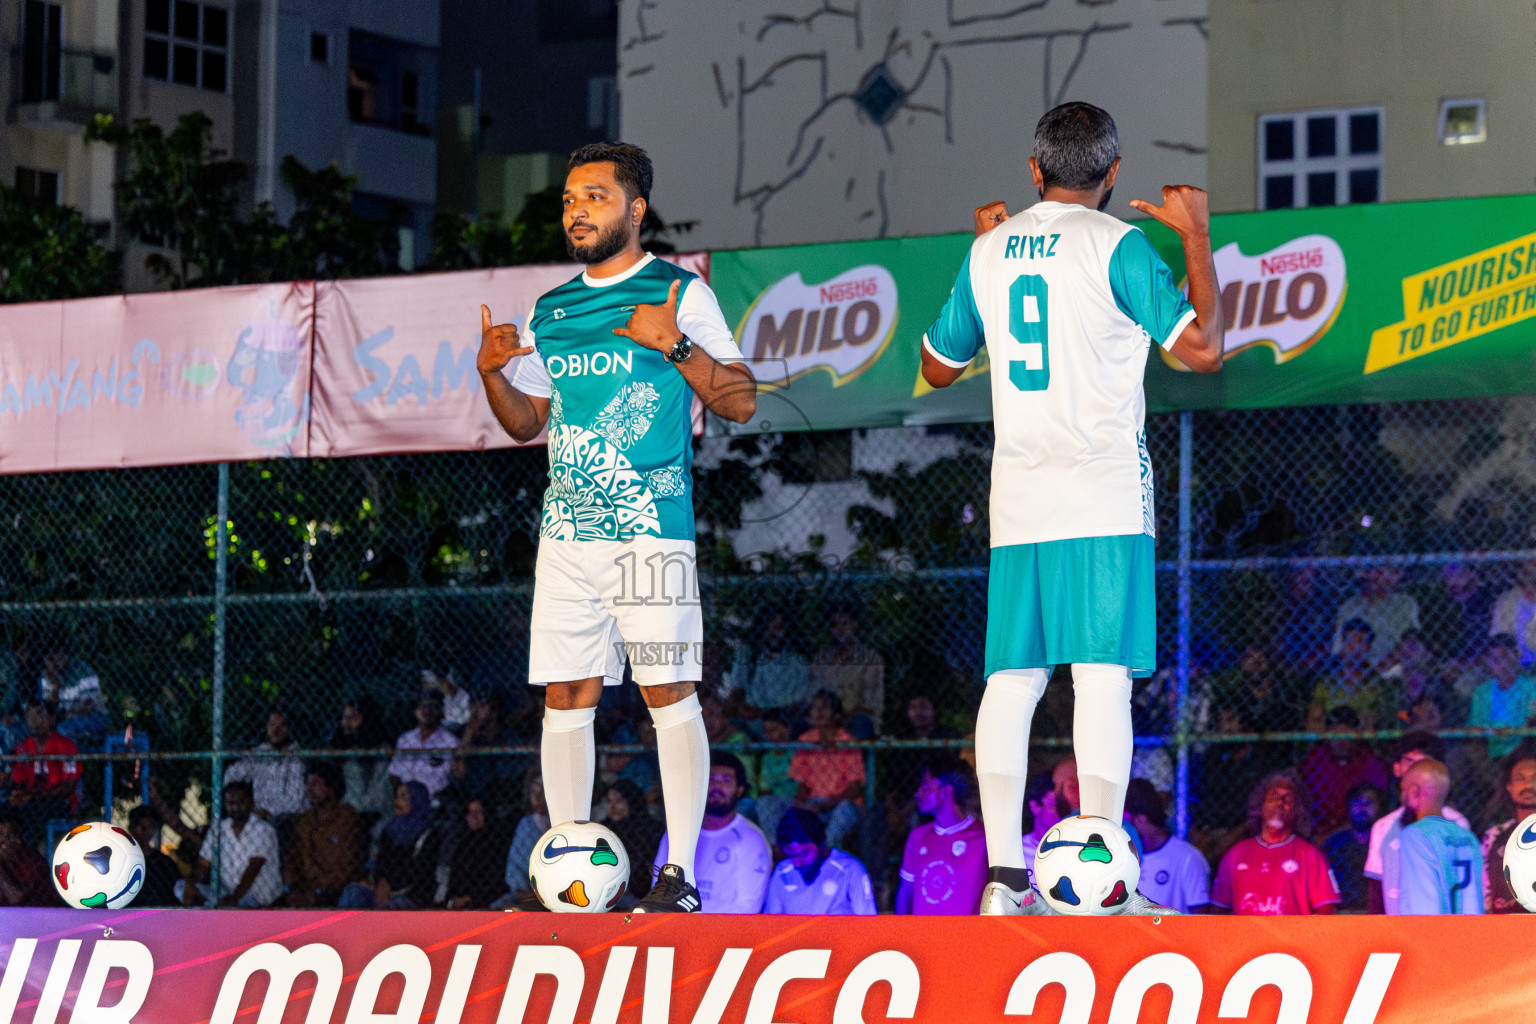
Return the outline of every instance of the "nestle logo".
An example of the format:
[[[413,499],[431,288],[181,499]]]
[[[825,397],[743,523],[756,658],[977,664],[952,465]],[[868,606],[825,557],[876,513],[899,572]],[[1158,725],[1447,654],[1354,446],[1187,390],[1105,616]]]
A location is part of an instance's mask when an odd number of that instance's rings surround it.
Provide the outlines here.
[[[1289,252],[1261,258],[1260,263],[1261,277],[1317,269],[1323,266],[1326,260],[1325,252],[1320,247],[1307,250]]]
[[[879,281],[875,276],[859,280],[830,283],[819,287],[819,297],[821,305],[846,302],[862,298],[873,298],[879,294]]]

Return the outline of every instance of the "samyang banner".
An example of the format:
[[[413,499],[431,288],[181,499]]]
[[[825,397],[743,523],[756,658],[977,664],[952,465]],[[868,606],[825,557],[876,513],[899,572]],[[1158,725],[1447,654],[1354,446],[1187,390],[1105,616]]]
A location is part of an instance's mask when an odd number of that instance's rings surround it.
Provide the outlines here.
[[[1218,375],[1192,375],[1155,347],[1149,355],[1146,382],[1149,411],[1420,400],[1536,392],[1536,195],[1219,215],[1212,218],[1212,236],[1226,322],[1226,367]],[[985,351],[952,387],[935,392],[920,379],[920,340],[946,299],[972,236],[958,235],[722,252],[712,255],[712,283],[761,382],[760,416],[741,431],[826,429],[984,420],[991,418]],[[1185,275],[1182,250],[1174,234],[1153,221],[1138,221],[1176,274]]]
[[[1218,917],[1098,919],[1066,918],[555,915],[546,913],[134,910],[116,912],[0,909],[0,1019],[21,1024],[214,1024],[300,1022],[479,1024],[667,1024],[913,1021],[940,1024],[1028,1019],[1081,1024],[1151,1020],[1182,1024],[1228,1020],[1370,1024],[1501,1024],[1528,1019],[1536,994],[1529,953],[1531,927],[1523,917]]]

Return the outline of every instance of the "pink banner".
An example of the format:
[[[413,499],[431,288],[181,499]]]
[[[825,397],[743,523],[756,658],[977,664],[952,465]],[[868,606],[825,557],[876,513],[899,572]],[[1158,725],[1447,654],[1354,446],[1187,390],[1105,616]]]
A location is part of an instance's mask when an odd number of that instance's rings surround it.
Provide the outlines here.
[[[9,473],[250,459],[307,455],[314,283],[300,283],[108,297],[13,306],[0,311],[0,472]]]
[[[317,293],[314,410],[309,453],[318,457],[514,447],[488,409],[475,367],[480,328],[480,304],[488,305],[495,322],[523,325],[537,296],[581,273],[579,265],[547,265],[398,278],[320,282]],[[702,253],[675,257],[676,263],[705,276],[708,256]]]

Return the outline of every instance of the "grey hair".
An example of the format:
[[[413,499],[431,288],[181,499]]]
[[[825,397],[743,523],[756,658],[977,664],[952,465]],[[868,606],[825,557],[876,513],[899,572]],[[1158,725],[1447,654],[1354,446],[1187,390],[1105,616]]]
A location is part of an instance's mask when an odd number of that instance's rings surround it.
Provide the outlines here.
[[[1038,123],[1034,134],[1033,155],[1040,169],[1045,187],[1057,186],[1073,190],[1084,190],[1096,187],[1102,182],[1119,154],[1117,129],[1111,116],[1104,109],[1082,102],[1068,102],[1047,112]]]

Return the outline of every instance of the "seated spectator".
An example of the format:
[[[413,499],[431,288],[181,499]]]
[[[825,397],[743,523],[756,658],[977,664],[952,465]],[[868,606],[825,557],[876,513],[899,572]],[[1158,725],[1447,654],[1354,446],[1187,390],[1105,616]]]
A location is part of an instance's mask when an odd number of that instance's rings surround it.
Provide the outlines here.
[[[1310,731],[1321,731],[1325,728],[1328,713],[1338,706],[1353,708],[1363,730],[1387,727],[1394,722],[1398,702],[1388,683],[1380,677],[1369,658],[1374,643],[1375,631],[1371,625],[1361,619],[1352,619],[1341,626],[1340,650],[1331,670],[1316,682],[1306,724]]]
[[[895,913],[921,915],[974,915],[978,910],[981,893],[987,882],[988,862],[985,837],[981,824],[964,809],[974,787],[968,768],[956,757],[932,757],[915,792],[916,810],[932,819],[912,830],[905,842],[895,903]]]
[[[504,793],[515,789],[528,770],[529,756],[516,754],[501,754],[457,758],[452,766],[456,788],[467,798],[494,802]],[[461,752],[494,747],[518,746],[526,743],[526,738],[517,733],[513,724],[505,713],[503,698],[498,692],[484,698],[477,698],[473,701],[468,722],[464,728],[460,741]]]
[[[841,727],[841,706],[835,695],[823,691],[813,699],[808,716],[811,728],[799,737],[800,742],[817,743],[818,750],[797,750],[792,757],[789,773],[799,784],[795,804],[825,817],[827,846],[837,846],[858,821],[866,776],[862,753],[856,750],[838,749],[837,744],[852,742],[854,737]]]
[[[1026,823],[1029,830],[1023,836],[1025,867],[1032,872],[1038,846],[1050,829],[1072,811],[1062,812],[1057,799],[1057,784],[1053,774],[1041,772],[1028,779],[1025,794]],[[1067,758],[1057,765],[1058,769],[1065,770],[1068,766]],[[1075,773],[1075,759],[1070,764],[1071,771]]]
[[[393,792],[388,758],[348,757],[340,761],[346,785],[341,800],[356,809],[366,824],[370,824],[392,810]],[[385,748],[391,745],[391,735],[383,727],[372,701],[365,697],[347,701],[342,707],[337,725],[328,742],[330,748],[341,750],[365,750]]]
[[[754,742],[752,735],[742,729],[726,713],[724,700],[716,692],[702,691],[699,698],[708,741],[711,747],[750,744]],[[756,787],[756,773],[752,756],[738,753],[738,757],[746,771],[748,791]],[[750,806],[750,798],[744,798]]]
[[[48,862],[36,849],[25,841],[21,824],[14,814],[0,809],[0,907],[56,907],[62,904],[53,886]]]
[[[1172,798],[1176,786],[1177,768],[1169,747],[1164,745],[1136,744],[1133,749],[1131,768],[1131,778],[1143,778],[1153,786],[1165,803]]]
[[[626,722],[610,737],[613,744],[639,745],[646,749],[640,753],[604,753],[602,759],[600,778],[606,781],[622,779],[634,784],[649,801],[659,800],[661,791],[659,760],[654,723],[648,718],[641,718],[633,722]]]
[[[759,758],[757,795],[753,806],[757,822],[766,835],[776,834],[777,824],[784,811],[792,804],[801,786],[790,772],[796,751],[784,749],[770,749],[763,752]],[[764,715],[762,722],[765,742],[780,744],[792,741],[789,723],[780,712],[771,712]]]
[[[1493,605],[1489,630],[1489,636],[1508,636],[1515,641],[1519,665],[1524,668],[1536,668],[1536,633],[1533,629],[1533,622],[1536,618],[1536,561],[1528,561],[1519,566],[1516,585],[1501,593]]]
[[[303,812],[307,808],[306,768],[303,760],[294,753],[289,756],[246,758],[235,761],[229,768],[225,777],[227,781],[250,781],[255,795],[255,814],[282,829],[287,820]],[[285,711],[275,708],[268,716],[265,740],[254,749],[259,752],[297,751],[300,747],[291,737],[291,720]]]
[[[1417,631],[1411,631],[1402,638],[1384,663],[1382,674],[1394,687],[1399,703],[1396,726],[1409,722],[1415,713],[1415,707],[1427,701],[1434,705],[1433,713],[1426,707],[1419,707],[1417,713],[1421,718],[1437,712],[1443,719],[1446,712],[1455,706],[1454,690],[1437,674],[1435,654]]]
[[[1201,912],[1210,900],[1209,882],[1210,870],[1204,855],[1190,843],[1172,834],[1167,826],[1166,805],[1162,795],[1149,780],[1140,777],[1130,779],[1125,802],[1125,819],[1142,838],[1141,870],[1138,890],[1154,903],[1171,908],[1183,914]]]
[[[1213,713],[1221,709],[1234,709],[1249,721],[1261,722],[1265,731],[1290,731],[1300,729],[1303,724],[1303,710],[1309,696],[1296,683],[1294,677],[1275,666],[1263,644],[1253,643],[1244,648],[1235,667],[1210,678],[1205,687],[1205,696]]]
[[[1364,622],[1372,628],[1372,640],[1366,658],[1371,667],[1381,665],[1406,632],[1421,629],[1418,601],[1410,595],[1398,591],[1403,571],[1395,566],[1374,566],[1358,572],[1359,592],[1342,603],[1338,609],[1332,651],[1339,656],[1344,648],[1344,632],[1352,622]]]
[[[440,830],[432,823],[432,802],[428,787],[422,782],[413,780],[397,786],[393,816],[380,834],[373,860],[371,882],[354,882],[344,888],[337,905],[345,909],[414,909],[432,905],[436,895],[436,870],[441,842]]]
[[[920,781],[924,765],[922,752],[914,750],[899,750],[880,754],[878,777],[887,806],[887,816],[896,835],[902,835],[918,824],[912,797]],[[908,699],[905,718],[892,730],[895,738],[907,740],[951,740],[960,738],[956,732],[940,723],[932,699],[925,694],[917,694]],[[968,749],[958,755],[974,767]]]
[[[1521,663],[1522,654],[1513,637],[1501,633],[1490,638],[1485,649],[1483,662],[1488,676],[1473,692],[1468,724],[1474,727],[1521,727],[1536,721],[1536,676],[1523,671]],[[1504,758],[1518,746],[1520,740],[1514,737],[1493,737],[1486,742],[1489,758]]]
[[[1447,820],[1441,812],[1450,789],[1450,774],[1442,762],[1428,757],[1414,764],[1403,776],[1400,786],[1405,815],[1412,813],[1413,819],[1402,831],[1399,913],[1415,915],[1480,915],[1484,912],[1482,886],[1483,866],[1480,846],[1470,830]]]
[[[462,825],[449,840],[451,848],[445,858],[448,868],[448,883],[446,907],[452,910],[489,908],[508,893],[503,879],[504,853],[507,843],[506,834],[489,822],[484,801],[475,797],[466,804]]]
[[[740,646],[729,676],[729,694],[738,705],[736,713],[744,718],[759,718],[765,711],[778,710],[790,718],[797,718],[810,696],[810,667],[803,643],[794,628],[792,619],[782,610],[770,607],[762,613],[752,633],[753,641]]]
[[[422,696],[437,696],[441,698],[444,709],[443,726],[456,735],[461,734],[469,722],[472,709],[472,700],[469,692],[460,685],[455,669],[445,664],[439,664],[432,667],[421,669]]]
[[[769,879],[763,914],[828,915],[873,915],[877,913],[871,882],[863,865],[854,857],[829,847],[825,841],[825,829],[819,817],[805,808],[789,808],[778,824],[777,841],[786,856],[775,867]]]
[[[650,814],[645,795],[635,783],[625,778],[619,778],[610,783],[604,795],[604,822],[622,841],[628,854],[631,876],[626,899],[636,900],[649,891],[653,877],[652,866],[666,827]]]
[[[1515,914],[1528,912],[1517,900],[1502,870],[1505,848],[1515,829],[1523,820],[1536,812],[1536,745],[1528,739],[1507,756],[1503,764],[1502,782],[1505,796],[1512,811],[1511,816],[1489,827],[1484,834],[1481,847],[1485,868],[1483,882],[1485,911],[1491,914]]]
[[[1237,843],[1221,859],[1212,888],[1209,912],[1245,915],[1325,915],[1337,913],[1341,897],[1322,852],[1304,838],[1311,825],[1305,806],[1305,788],[1294,769],[1270,773],[1250,794],[1248,822],[1249,837]]]
[[[1433,636],[1445,639],[1445,655],[1454,663],[1463,664],[1476,659],[1490,631],[1494,597],[1483,585],[1474,566],[1463,562],[1451,562],[1442,567],[1440,577],[1442,586],[1431,606],[1434,613],[1428,616],[1427,631]]]
[[[141,889],[133,901],[134,906],[155,907],[169,907],[179,905],[175,889],[176,883],[182,880],[183,876],[177,862],[163,852],[161,842],[162,821],[155,809],[147,804],[132,809],[129,815],[128,830],[141,846],[145,859],[145,876]]]
[[[357,811],[340,799],[346,789],[343,771],[333,762],[317,761],[309,766],[306,781],[308,809],[297,817],[283,864],[289,889],[289,905],[296,907],[335,907],[345,887],[361,878],[366,844],[366,832]]]
[[[1367,744],[1355,738],[1341,736],[1318,742],[1305,756],[1299,768],[1311,799],[1312,818],[1320,832],[1327,834],[1343,826],[1348,820],[1347,795],[1355,786],[1365,782],[1384,790],[1388,782],[1387,767]],[[1327,729],[1331,733],[1353,732],[1360,730],[1360,721],[1354,709],[1347,706],[1339,706],[1329,711]]]
[[[1347,797],[1348,821],[1346,825],[1325,838],[1321,847],[1339,886],[1342,899],[1340,910],[1362,912],[1369,909],[1367,882],[1364,871],[1370,847],[1371,826],[1383,812],[1385,797],[1382,791],[1371,783],[1362,783],[1351,789]]]
[[[1372,826],[1364,874],[1367,880],[1368,907],[1370,912],[1395,914],[1400,893],[1399,875],[1400,861],[1399,855],[1401,830],[1412,820],[1401,805],[1377,819]],[[1446,758],[1446,745],[1440,738],[1428,732],[1411,732],[1400,738],[1393,747],[1392,775],[1400,781],[1410,768],[1419,761],[1430,758],[1443,762]],[[1448,819],[1468,828],[1467,819],[1453,808],[1447,806],[1441,811]]]
[[[526,785],[526,814],[517,822],[508,851],[505,867],[504,878],[509,894],[506,903],[525,896],[531,897],[530,864],[538,840],[553,824],[549,818],[541,777],[537,771],[530,771]]]
[[[1278,647],[1279,658],[1285,671],[1294,676],[1305,676],[1317,671],[1327,662],[1333,629],[1331,619],[1336,600],[1334,588],[1327,574],[1316,565],[1300,565],[1289,572],[1280,601],[1280,621],[1275,634],[1281,641]]]
[[[184,879],[176,883],[176,896],[184,906],[212,902],[221,907],[259,908],[271,906],[284,892],[277,831],[273,826],[254,814],[254,797],[251,783],[242,779],[224,784],[223,807],[225,815],[219,823],[217,836],[211,829],[204,839],[190,880]],[[220,888],[216,893],[209,884],[216,841],[220,860]]]
[[[111,725],[98,674],[90,665],[74,655],[67,635],[60,631],[48,638],[44,645],[43,669],[36,696],[56,704],[59,715],[59,731],[86,750],[99,749]]]
[[[707,802],[693,870],[688,876],[694,879],[701,895],[701,912],[719,914],[756,914],[762,911],[773,860],[769,844],[761,829],[736,811],[738,803],[748,794],[746,769],[732,752],[712,751]],[[654,858],[654,872],[668,863],[669,843],[664,834]]]
[[[389,773],[396,786],[394,804],[397,815],[400,802],[398,787],[402,784],[419,781],[435,799],[452,781],[452,756],[448,753],[459,749],[459,739],[442,727],[443,705],[439,695],[427,695],[420,700],[415,711],[418,727],[400,735],[394,744],[400,751],[389,761]],[[436,753],[418,754],[404,751],[427,751]]]
[[[829,620],[829,642],[817,651],[811,663],[809,686],[816,691],[828,691],[837,695],[847,715],[847,729],[856,739],[867,740],[880,732],[884,713],[885,661],[880,652],[862,641],[858,631],[858,615],[854,606],[845,604],[832,608]]]
[[[15,761],[11,769],[10,807],[29,842],[38,842],[50,820],[73,818],[81,772],[80,763],[73,760]],[[12,752],[17,755],[46,754],[70,755],[79,753],[75,743],[56,730],[56,711],[51,703],[35,697],[28,701],[25,715],[29,734]]]

